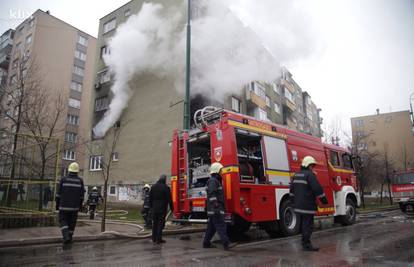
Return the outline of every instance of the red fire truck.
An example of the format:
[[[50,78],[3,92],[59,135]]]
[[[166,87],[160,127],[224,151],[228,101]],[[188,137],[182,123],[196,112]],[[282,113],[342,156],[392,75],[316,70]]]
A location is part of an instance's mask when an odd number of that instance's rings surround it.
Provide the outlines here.
[[[258,120],[252,117],[212,107],[206,107],[195,112],[194,119],[196,127],[189,131],[175,131],[173,135],[172,148],[171,190],[174,208],[174,221],[181,222],[206,223],[207,219],[205,208],[206,192],[205,188],[209,175],[209,166],[214,162],[220,162],[224,167],[221,172],[226,204],[225,218],[228,223],[229,235],[247,231],[254,222],[271,236],[297,234],[299,230],[299,217],[294,213],[289,193],[289,183],[294,173],[300,170],[301,161],[305,155],[312,155],[318,162],[315,171],[328,199],[328,205],[319,204],[317,216],[335,216],[335,220],[345,225],[352,224],[355,220],[357,207],[360,203],[360,198],[356,188],[356,179],[353,169],[352,157],[348,151],[340,147],[322,143],[321,139],[271,123]]]
[[[400,208],[404,213],[409,212],[414,212],[414,169],[412,170],[398,172],[393,175],[392,182],[392,189],[394,203],[395,202],[399,203]]]

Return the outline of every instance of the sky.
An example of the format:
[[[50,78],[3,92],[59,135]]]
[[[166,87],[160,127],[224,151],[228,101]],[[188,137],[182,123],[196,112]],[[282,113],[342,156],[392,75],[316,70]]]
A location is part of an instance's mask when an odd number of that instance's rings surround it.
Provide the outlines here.
[[[311,18],[315,43],[314,51],[308,57],[287,64],[294,78],[304,91],[308,91],[314,101],[322,110],[325,125],[329,125],[332,121],[340,119],[344,128],[349,131],[351,117],[375,114],[377,107],[382,112],[409,110],[409,97],[414,90],[414,0],[310,0],[303,3],[303,7]],[[10,28],[14,28],[37,9],[48,10],[55,16],[96,37],[100,18],[129,1],[126,0],[82,0],[39,0],[35,1],[25,0],[0,0],[0,33]]]

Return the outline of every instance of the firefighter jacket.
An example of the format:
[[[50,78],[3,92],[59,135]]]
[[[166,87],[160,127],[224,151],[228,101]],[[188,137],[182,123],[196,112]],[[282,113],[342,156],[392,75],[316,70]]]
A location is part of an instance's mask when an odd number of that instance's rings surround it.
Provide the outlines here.
[[[170,207],[171,211],[173,211],[173,205],[171,197],[170,188],[166,185],[165,181],[159,181],[151,187],[149,195],[149,205],[152,210],[153,213],[162,214],[166,214],[167,212],[168,204]]]
[[[292,181],[290,185],[290,195],[294,200],[294,208],[295,212],[299,213],[310,214],[316,214],[317,208],[316,198],[319,198],[324,204],[328,203],[324,193],[323,189],[317,179],[317,178],[313,172],[307,169],[302,169],[300,172],[295,174]]]
[[[90,192],[88,198],[88,205],[98,205],[99,201],[103,199],[99,192],[94,190]]]
[[[78,211],[82,205],[85,191],[84,186],[83,180],[75,173],[69,173],[69,175],[61,179],[57,189],[56,198],[56,209],[62,211]]]
[[[220,214],[224,215],[225,211],[225,207],[224,196],[222,185],[220,181],[220,177],[216,177],[219,175],[213,174],[212,174],[210,178],[207,182],[207,216],[211,216],[215,214]]]
[[[150,191],[148,190],[144,190],[143,193],[143,208],[145,209],[149,209],[150,207]]]

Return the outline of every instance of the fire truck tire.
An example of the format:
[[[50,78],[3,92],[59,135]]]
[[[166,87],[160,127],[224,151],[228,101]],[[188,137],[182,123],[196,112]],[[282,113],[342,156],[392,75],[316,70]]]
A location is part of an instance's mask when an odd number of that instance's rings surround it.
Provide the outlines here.
[[[251,223],[236,215],[234,219],[234,223],[230,225],[227,226],[227,232],[230,238],[233,238],[239,236],[239,235],[248,231],[251,225]]]
[[[346,200],[346,215],[338,216],[338,219],[341,224],[345,226],[352,225],[354,222],[355,224],[356,216],[356,205],[352,199],[348,198]]]
[[[287,200],[283,201],[280,207],[280,216],[279,225],[280,233],[284,236],[289,236],[298,234],[300,231],[300,219],[298,215],[294,212],[293,204],[289,199],[285,199]]]

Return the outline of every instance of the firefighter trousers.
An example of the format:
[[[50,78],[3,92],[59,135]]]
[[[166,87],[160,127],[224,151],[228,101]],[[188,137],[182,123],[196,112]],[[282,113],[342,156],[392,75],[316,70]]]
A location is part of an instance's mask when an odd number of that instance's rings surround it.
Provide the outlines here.
[[[90,219],[93,220],[95,216],[95,213],[97,205],[89,205],[89,209]]]
[[[153,242],[158,243],[160,243],[162,240],[162,231],[165,225],[165,214],[163,213],[153,213],[152,216],[153,216],[152,229],[152,238]]]
[[[227,234],[226,224],[224,220],[224,216],[221,214],[215,214],[208,217],[207,227],[204,238],[203,243],[205,245],[210,245],[211,240],[217,231],[222,243],[224,246],[228,246],[229,242],[229,240]]]
[[[311,237],[313,230],[314,219],[314,215],[312,214],[307,214],[299,213],[300,217],[301,230],[302,236],[302,246],[309,246],[311,243]]]
[[[78,211],[64,211],[60,210],[59,213],[59,220],[60,228],[62,233],[63,241],[66,242],[71,241],[76,225],[78,215]]]

